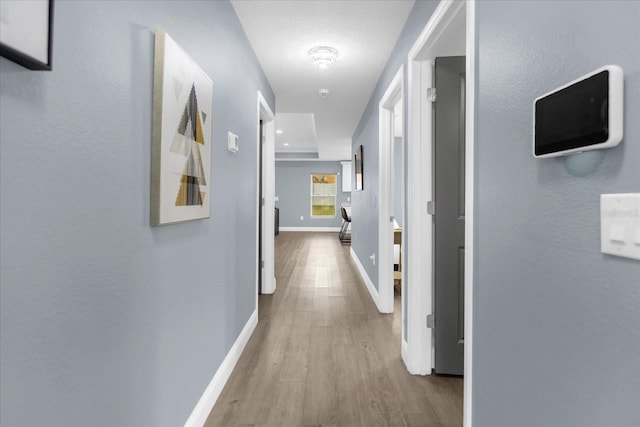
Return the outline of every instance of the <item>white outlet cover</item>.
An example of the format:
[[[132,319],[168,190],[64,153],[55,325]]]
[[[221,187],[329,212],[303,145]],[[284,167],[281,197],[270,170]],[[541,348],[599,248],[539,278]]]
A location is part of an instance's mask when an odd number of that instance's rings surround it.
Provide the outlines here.
[[[625,194],[601,194],[601,252],[607,254],[640,260],[640,193],[629,193]]]

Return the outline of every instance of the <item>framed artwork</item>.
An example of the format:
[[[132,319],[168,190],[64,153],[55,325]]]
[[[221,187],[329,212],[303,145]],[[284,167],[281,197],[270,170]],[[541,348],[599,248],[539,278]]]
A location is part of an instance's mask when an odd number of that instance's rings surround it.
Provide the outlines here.
[[[161,29],[157,29],[155,40],[152,161],[151,168],[151,204],[150,221],[152,226],[160,226],[210,217],[211,181],[211,151],[213,82],[200,67]]]
[[[363,147],[361,144],[356,151],[354,156],[355,174],[355,191],[363,191]]]
[[[0,55],[29,69],[36,70],[51,70],[52,48],[53,0],[33,0],[29,1],[17,0],[1,0],[0,5]]]

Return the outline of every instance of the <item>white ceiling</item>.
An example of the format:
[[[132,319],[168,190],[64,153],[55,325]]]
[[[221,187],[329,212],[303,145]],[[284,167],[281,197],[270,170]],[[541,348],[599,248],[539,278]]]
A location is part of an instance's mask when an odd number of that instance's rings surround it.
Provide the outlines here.
[[[309,152],[317,148],[319,158],[325,160],[347,160],[351,158],[351,138],[413,5],[415,0],[284,0],[231,0],[233,6],[276,96],[276,128],[284,131],[276,136],[276,152]],[[335,47],[339,52],[337,63],[330,70],[320,70],[311,64],[306,56],[310,48],[321,45]],[[329,95],[324,99],[317,92],[321,89],[329,89]]]
[[[316,129],[314,114],[310,113],[277,113],[276,122],[277,120],[277,129],[276,138],[278,146],[278,152],[292,152],[317,153],[318,149]]]

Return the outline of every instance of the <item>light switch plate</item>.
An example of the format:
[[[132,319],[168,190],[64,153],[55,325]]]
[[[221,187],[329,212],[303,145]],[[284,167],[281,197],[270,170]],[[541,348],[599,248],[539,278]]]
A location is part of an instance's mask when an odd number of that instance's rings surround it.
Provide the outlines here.
[[[625,194],[601,194],[601,252],[608,254],[640,260],[640,193],[629,193]]]

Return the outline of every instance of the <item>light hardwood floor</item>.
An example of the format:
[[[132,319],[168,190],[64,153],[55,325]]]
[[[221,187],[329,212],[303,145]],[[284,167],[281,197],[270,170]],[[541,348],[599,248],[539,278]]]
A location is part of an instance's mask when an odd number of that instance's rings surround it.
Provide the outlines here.
[[[436,376],[412,376],[407,372],[400,355],[400,299],[396,294],[395,315],[383,315],[378,312],[350,257],[349,247],[340,244],[336,233],[313,233],[283,232],[275,238],[277,292],[273,295],[260,295],[259,300],[259,322],[253,335],[209,417],[205,426],[265,425],[281,426],[462,426],[462,379]]]

